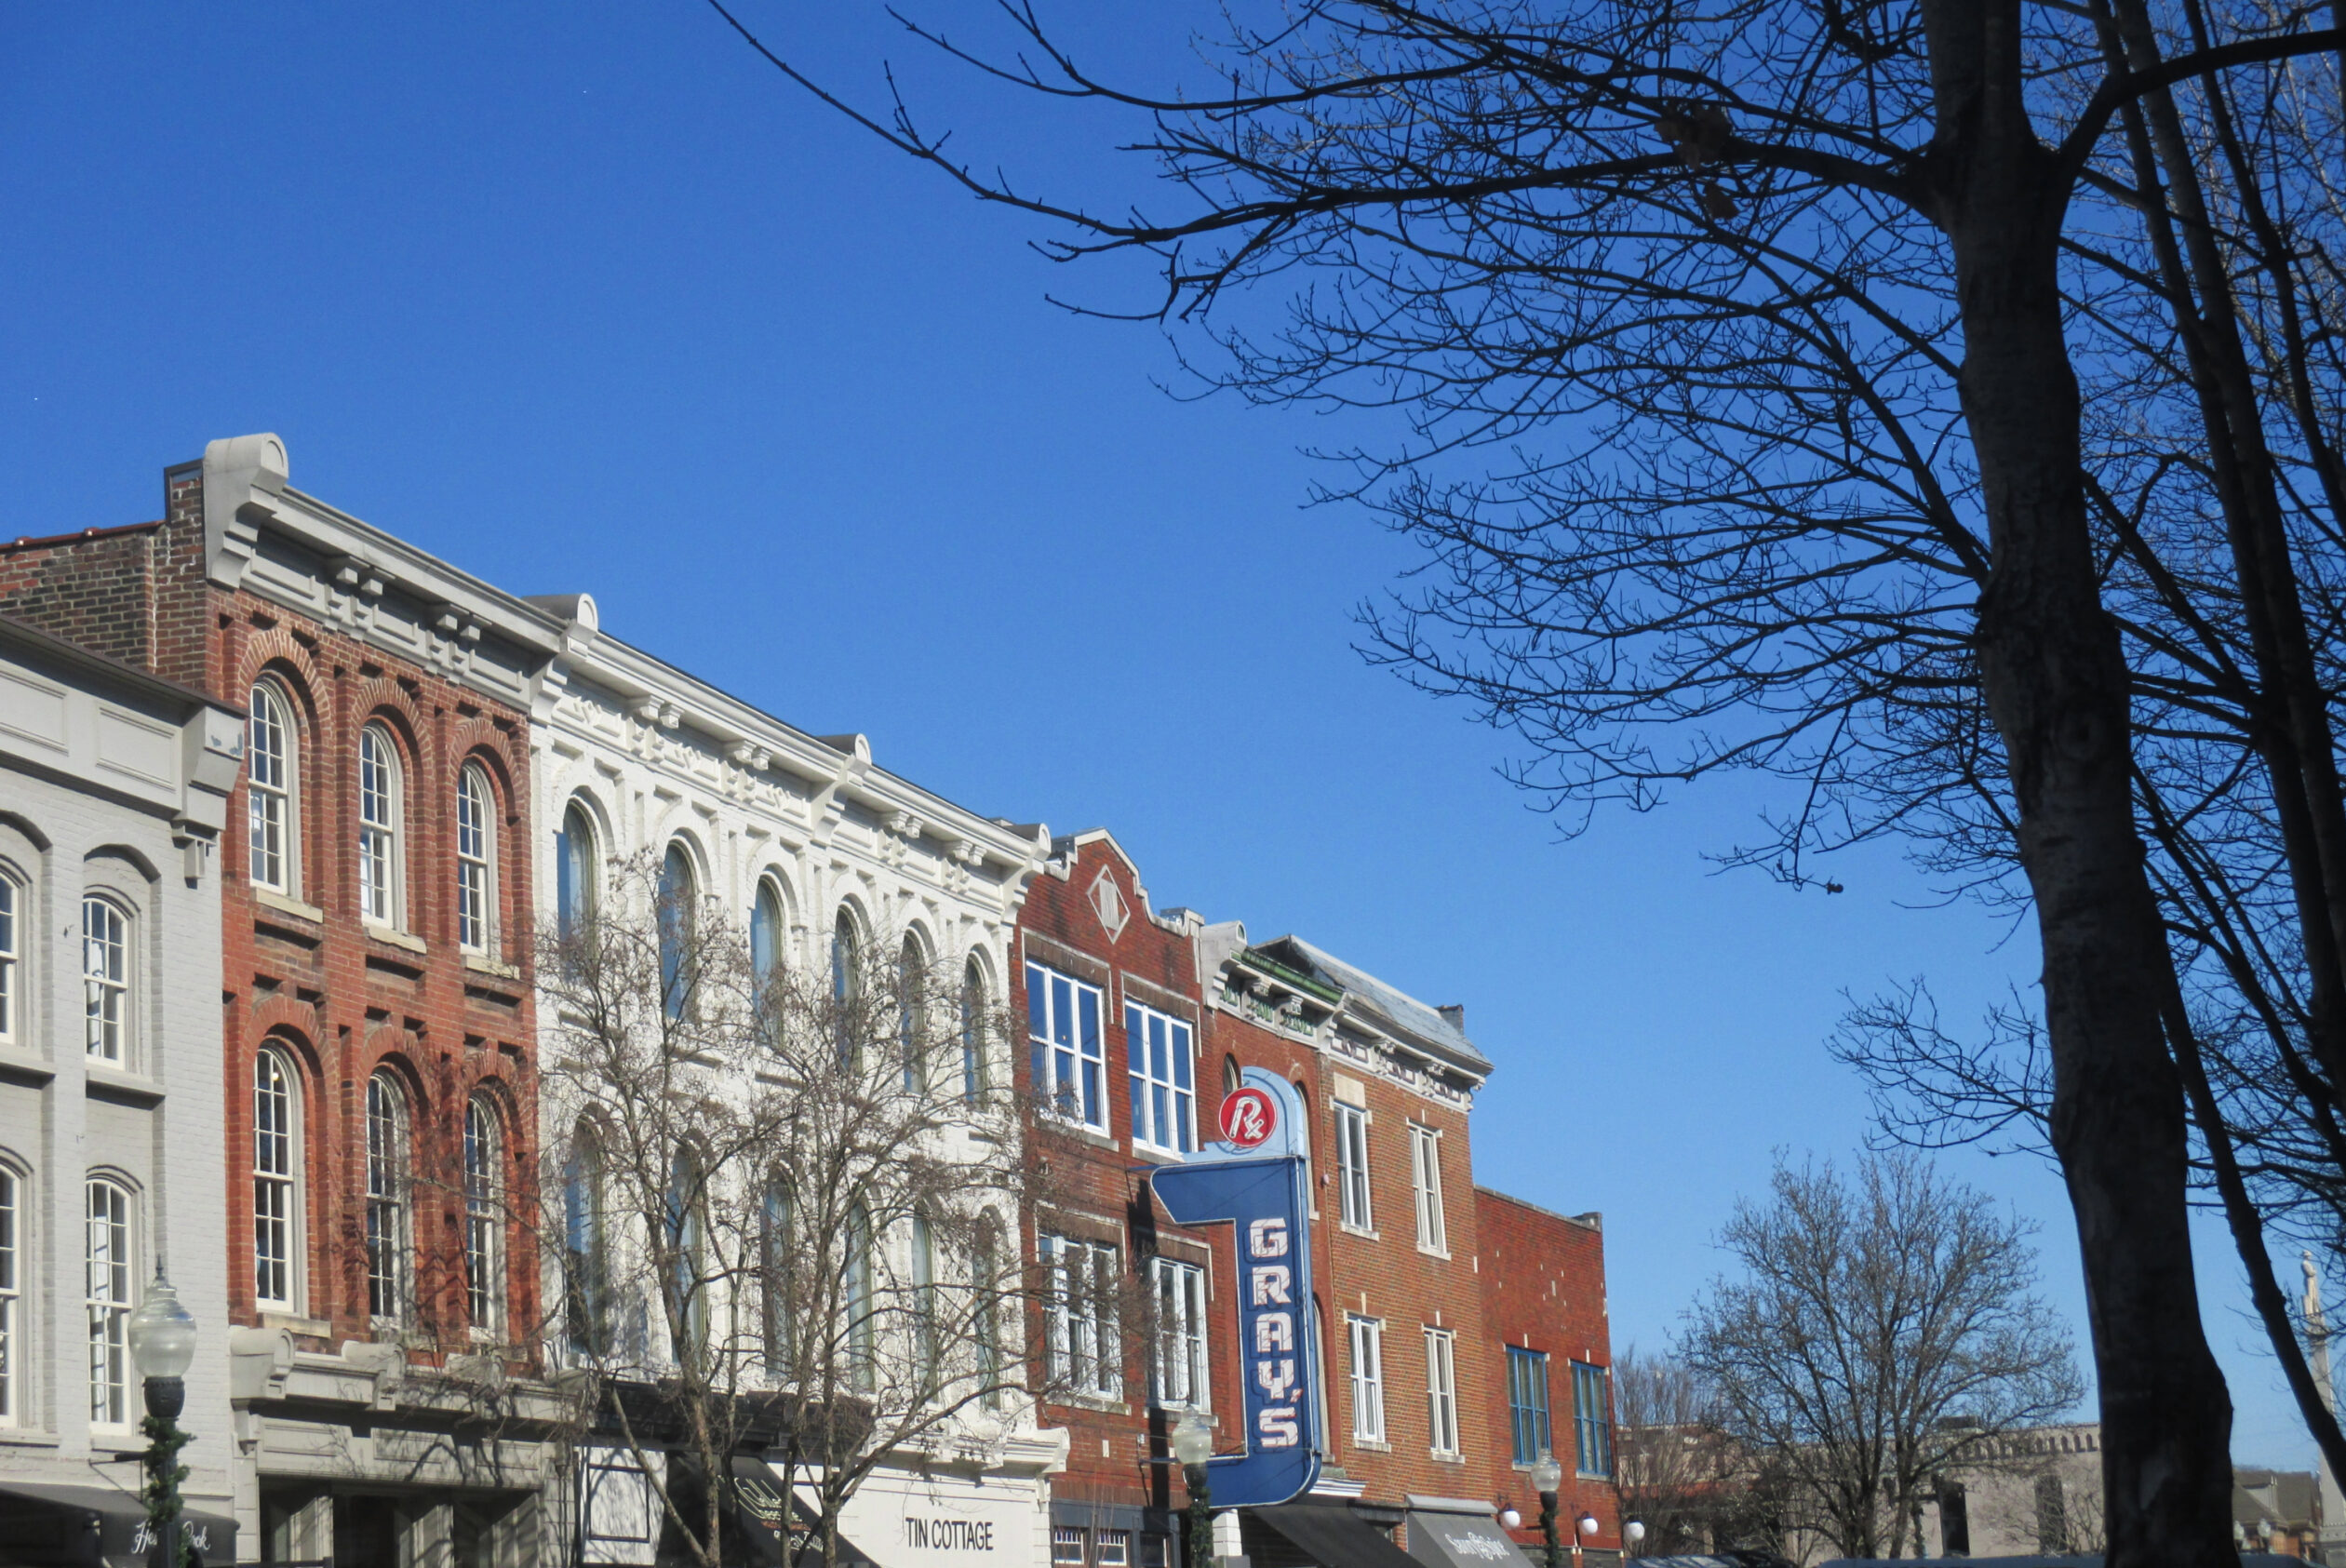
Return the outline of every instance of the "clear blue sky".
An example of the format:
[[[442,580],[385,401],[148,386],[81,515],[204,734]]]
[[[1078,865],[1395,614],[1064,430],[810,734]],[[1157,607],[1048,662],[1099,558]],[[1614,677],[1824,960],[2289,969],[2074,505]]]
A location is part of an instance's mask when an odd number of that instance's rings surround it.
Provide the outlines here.
[[[1459,1002],[1498,1073],[1475,1113],[1477,1178],[1554,1209],[1605,1213],[1615,1346],[1661,1344],[1717,1261],[1709,1240],[1736,1196],[1763,1185],[1773,1148],[1848,1156],[1868,1126],[1861,1090],[1821,1049],[1844,992],[1926,973],[1957,1018],[2031,971],[2033,949],[1970,907],[1938,908],[1891,855],[1849,856],[1838,898],[1710,871],[1701,857],[1747,835],[1764,798],[1730,782],[1566,841],[1494,775],[1511,743],[1361,663],[1349,614],[1413,559],[1361,515],[1300,507],[1313,468],[1297,449],[1353,434],[1324,419],[1165,396],[1171,354],[1150,328],[1070,318],[1045,293],[1118,300],[1111,274],[1074,276],[1034,255],[1032,224],[970,201],[791,92],[696,0],[516,6],[9,6],[0,19],[0,537],[154,516],[161,469],[218,436],[268,428],[288,439],[297,485],[517,592],[592,591],[609,628],[815,732],[866,731],[882,764],[990,815],[1112,829],[1139,860],[1152,895],[1268,936],[1294,929],[1430,1002]],[[1032,185],[1080,194],[1141,189],[1104,151],[1110,123],[1079,115],[1041,125],[936,73],[866,5],[744,0],[755,26],[869,99],[885,51],[971,146]],[[2231,1375],[2244,1461],[2312,1464],[2218,1226],[2202,1226],[2207,1322]],[[2073,1242],[2057,1178],[2032,1159],[1968,1158],[1962,1173],[2043,1224],[2047,1293],[2084,1333]],[[1094,61],[1183,69],[1183,36],[1163,5],[1062,3]],[[931,13],[967,26],[971,0],[931,0]]]

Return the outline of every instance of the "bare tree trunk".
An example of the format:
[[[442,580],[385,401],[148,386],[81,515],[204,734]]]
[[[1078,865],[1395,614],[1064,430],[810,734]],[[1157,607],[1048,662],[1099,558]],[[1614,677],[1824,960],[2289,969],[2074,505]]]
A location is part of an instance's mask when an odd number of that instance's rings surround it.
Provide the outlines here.
[[[2229,1394],[2202,1333],[2187,1223],[2184,1100],[2159,1017],[2164,948],[2132,812],[2129,678],[2116,628],[2101,607],[2086,518],[2078,389],[2064,341],[2056,257],[2068,182],[2033,132],[2022,96],[2018,6],[1926,5],[1939,107],[1940,222],[1953,246],[1965,347],[1959,391],[1978,459],[1994,563],[1977,622],[1983,693],[2008,756],[2018,820],[2018,849],[2036,907],[2055,1083],[2051,1131],[2077,1222],[2099,1387],[2111,1568],[2232,1564]]]

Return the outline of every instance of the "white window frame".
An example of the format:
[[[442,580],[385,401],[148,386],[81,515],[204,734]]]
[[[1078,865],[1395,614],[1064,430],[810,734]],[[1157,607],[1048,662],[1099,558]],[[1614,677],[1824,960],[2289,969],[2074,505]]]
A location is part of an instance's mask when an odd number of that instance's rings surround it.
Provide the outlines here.
[[[1151,1259],[1151,1296],[1157,1319],[1152,1359],[1153,1398],[1161,1409],[1201,1411],[1210,1409],[1210,1365],[1207,1337],[1206,1277],[1204,1267],[1186,1261],[1160,1255]]]
[[[1125,1010],[1133,1141],[1135,1146],[1178,1155],[1194,1151],[1196,1138],[1195,1031],[1189,1021],[1126,998]]]
[[[0,1164],[0,1427],[13,1427],[20,1425],[20,1370],[29,1363],[19,1307],[21,1295],[23,1260],[30,1254],[23,1227],[31,1207],[25,1200],[25,1179],[12,1167]]]
[[[25,884],[4,870],[0,870],[0,1043],[15,1044],[21,1031],[20,1015],[23,999],[20,984],[23,937],[29,928],[23,917],[29,899]]]
[[[485,768],[477,762],[466,762],[460,771],[456,807],[455,841],[457,863],[457,938],[461,951],[487,956],[496,945],[496,792]]]
[[[1086,1531],[1080,1526],[1052,1525],[1051,1534],[1051,1562],[1053,1568],[1082,1568],[1088,1561]]]
[[[462,1134],[464,1220],[463,1244],[467,1316],[474,1337],[495,1340],[503,1332],[506,1297],[504,1219],[503,1213],[505,1144],[503,1120],[492,1100],[477,1092],[466,1099]]]
[[[247,753],[248,878],[253,885],[290,897],[298,895],[300,885],[299,825],[300,732],[288,697],[275,679],[261,679],[252,686]]]
[[[132,915],[111,896],[90,892],[82,901],[81,920],[87,1056],[122,1068],[130,1065],[134,1016],[134,931]]]
[[[302,1089],[297,1067],[281,1048],[265,1046],[256,1056],[252,1106],[255,1301],[260,1308],[297,1313],[302,1297]]]
[[[990,1079],[987,1044],[986,1015],[988,993],[984,964],[972,954],[965,963],[960,1000],[961,1013],[962,1091],[965,1105],[975,1107],[985,1100]]]
[[[132,1422],[129,1395],[132,1379],[127,1338],[127,1322],[135,1304],[137,1199],[128,1186],[112,1177],[95,1174],[85,1181],[85,1298],[91,1425],[106,1428],[127,1428]]]
[[[1132,1533],[1126,1530],[1102,1529],[1097,1534],[1094,1548],[1093,1568],[1131,1568],[1132,1561],[1131,1548]]]
[[[1415,1213],[1417,1247],[1420,1252],[1445,1258],[1449,1256],[1440,1153],[1442,1136],[1440,1130],[1412,1121],[1408,1125],[1411,1147],[1412,1183]]]
[[[377,1323],[400,1324],[408,1314],[411,1271],[411,1223],[409,1188],[411,1156],[411,1109],[405,1087],[390,1070],[380,1068],[369,1078],[364,1116],[366,1121],[364,1227],[369,1316]]]
[[[1368,1159],[1369,1115],[1366,1108],[1337,1101],[1333,1108],[1337,1158],[1340,1225],[1346,1228],[1367,1233],[1374,1231],[1374,1216]]]
[[[1427,1362],[1429,1425],[1429,1452],[1436,1458],[1455,1459],[1462,1457],[1457,1406],[1455,1331],[1428,1326],[1424,1332]]]
[[[1026,965],[1030,1058],[1034,1065],[1034,1090],[1041,1113],[1060,1121],[1102,1132],[1108,1131],[1108,1116],[1104,1042],[1106,998],[1102,988],[1030,958]],[[1087,1039],[1084,1027],[1087,1000],[1092,1026]]]
[[[555,905],[558,935],[571,937],[593,917],[599,900],[598,831],[594,815],[583,798],[574,797],[566,803],[556,837]],[[573,833],[573,824],[584,831]]]
[[[406,930],[404,848],[404,771],[399,747],[388,726],[376,719],[362,726],[359,749],[359,819],[357,879],[359,913],[365,923],[401,931]]]
[[[1346,1316],[1350,1356],[1349,1377],[1352,1400],[1352,1435],[1355,1441],[1383,1444],[1387,1441],[1382,1370],[1383,1320],[1352,1313]]]
[[[1044,1232],[1040,1239],[1041,1260],[1048,1270],[1047,1348],[1052,1377],[1080,1398],[1120,1399],[1122,1390],[1121,1342],[1118,1334],[1114,1298],[1118,1270],[1117,1247]]]

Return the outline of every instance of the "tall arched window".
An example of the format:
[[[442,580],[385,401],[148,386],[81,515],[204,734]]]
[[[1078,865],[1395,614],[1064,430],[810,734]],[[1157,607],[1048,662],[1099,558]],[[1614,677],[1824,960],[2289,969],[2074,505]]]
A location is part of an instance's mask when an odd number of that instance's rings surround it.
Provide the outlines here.
[[[121,908],[103,897],[86,897],[82,903],[87,1053],[92,1058],[118,1065],[124,1064],[130,1016],[131,972],[127,919]]]
[[[916,1094],[927,1088],[927,1066],[926,1021],[922,996],[925,958],[918,938],[907,934],[900,949],[897,973],[899,1052],[904,1090]]]
[[[940,1307],[936,1280],[936,1252],[933,1229],[926,1211],[915,1212],[910,1235],[914,1326],[914,1350],[918,1359],[919,1387],[924,1394],[933,1395],[940,1386],[942,1368]]]
[[[690,856],[681,843],[670,843],[664,857],[658,887],[658,943],[664,1012],[671,1019],[682,1019],[689,1010],[693,979],[690,950],[695,925],[696,885]]]
[[[761,1012],[760,1026],[769,1044],[777,1043],[778,1026],[772,1012],[779,1000],[771,992],[781,967],[785,925],[780,891],[771,878],[760,878],[751,912],[749,933],[756,1002]]]
[[[486,771],[478,763],[468,763],[461,770],[456,806],[457,895],[457,931],[460,948],[486,955],[492,946],[495,901],[495,867],[494,796]]]
[[[503,1331],[504,1311],[504,1231],[502,1209],[503,1198],[502,1125],[494,1105],[477,1093],[467,1102],[463,1126],[462,1149],[465,1208],[464,1253],[468,1319],[474,1330],[492,1335]]]
[[[762,1198],[761,1230],[761,1276],[769,1373],[778,1377],[787,1374],[795,1347],[792,1317],[795,1307],[793,1281],[795,1245],[792,1194],[785,1175],[778,1173],[770,1178]]]
[[[85,1269],[91,1423],[105,1426],[129,1425],[127,1323],[133,1306],[132,1199],[127,1187],[101,1176],[87,1182]]]
[[[986,998],[984,969],[974,957],[966,963],[960,999],[960,1026],[964,1102],[972,1106],[980,1105],[987,1086],[985,1025]]]
[[[682,1342],[675,1347],[678,1360],[699,1356],[707,1344],[708,1303],[704,1173],[696,1152],[682,1146],[672,1158],[669,1186],[664,1203],[667,1238],[672,1258],[670,1323],[680,1326]]]
[[[14,1042],[20,1028],[20,963],[23,956],[21,946],[24,927],[18,917],[24,899],[22,887],[5,872],[0,872],[0,1042]]]
[[[396,746],[386,726],[371,722],[363,728],[360,739],[360,757],[358,891],[361,918],[382,926],[396,928],[403,926],[404,905],[403,835],[404,788]]]
[[[298,891],[298,736],[288,700],[274,680],[260,681],[250,693],[248,754],[249,879],[257,886],[289,894]]]
[[[976,1342],[977,1374],[981,1387],[981,1404],[989,1410],[1001,1407],[1003,1363],[1000,1337],[1000,1301],[1007,1285],[1001,1274],[1004,1258],[999,1223],[990,1211],[981,1215],[972,1255],[972,1287],[976,1296],[972,1328]]]
[[[872,1227],[868,1211],[860,1199],[851,1203],[842,1241],[845,1253],[841,1282],[841,1304],[845,1314],[850,1379],[855,1388],[869,1392],[876,1385],[875,1337],[873,1280]]]
[[[840,1065],[852,1072],[859,1053],[860,1021],[856,1017],[856,1002],[861,986],[858,972],[860,959],[857,926],[851,912],[842,906],[836,917],[831,946],[831,986]]]
[[[409,1120],[406,1092],[397,1078],[387,1069],[375,1072],[368,1082],[366,1115],[366,1210],[365,1216],[369,1305],[371,1317],[395,1323],[404,1318],[409,1295],[410,1230],[408,1207]]]
[[[19,1368],[24,1360],[18,1304],[21,1291],[20,1257],[22,1250],[21,1224],[23,1209],[20,1181],[14,1172],[0,1166],[0,1427],[19,1425]]]
[[[599,895],[596,830],[585,806],[574,801],[566,808],[556,847],[557,931],[563,938],[577,935],[594,914]]]
[[[565,1240],[566,1330],[572,1348],[590,1354],[601,1354],[609,1348],[608,1318],[608,1271],[604,1159],[599,1139],[591,1125],[583,1122],[577,1127],[563,1172],[563,1210]]]
[[[294,1068],[280,1050],[265,1047],[257,1056],[253,1092],[253,1162],[255,1293],[258,1306],[289,1312],[298,1310],[300,1231],[302,1213],[300,1199],[300,1087]]]

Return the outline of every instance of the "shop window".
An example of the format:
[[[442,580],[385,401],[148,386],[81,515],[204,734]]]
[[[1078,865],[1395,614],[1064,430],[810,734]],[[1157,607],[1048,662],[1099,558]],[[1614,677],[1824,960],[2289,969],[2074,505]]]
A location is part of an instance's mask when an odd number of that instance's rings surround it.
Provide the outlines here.
[[[1093,1568],[1131,1568],[1131,1535],[1128,1531],[1104,1530],[1098,1534]]]

